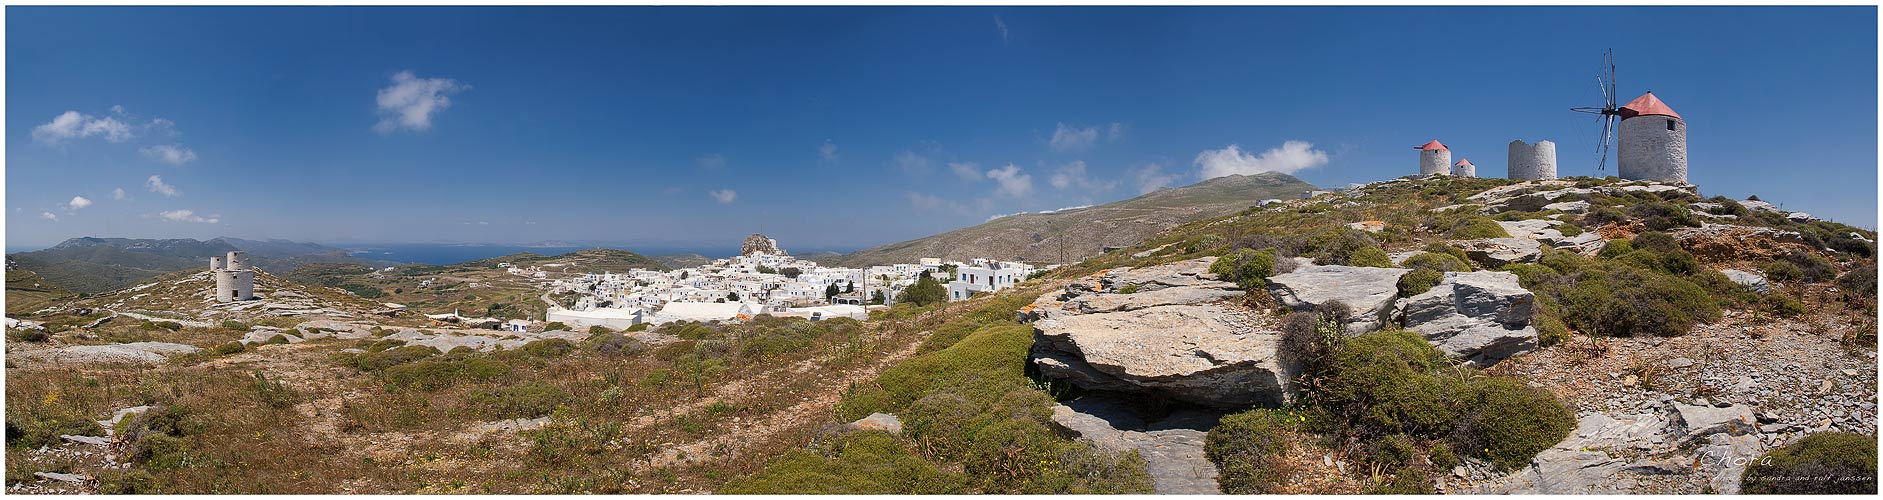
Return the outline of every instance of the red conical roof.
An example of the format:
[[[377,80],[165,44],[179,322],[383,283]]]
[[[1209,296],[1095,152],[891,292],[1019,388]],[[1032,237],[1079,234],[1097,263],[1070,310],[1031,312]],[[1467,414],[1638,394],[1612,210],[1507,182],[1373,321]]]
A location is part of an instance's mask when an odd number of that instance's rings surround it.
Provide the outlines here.
[[[1644,115],[1662,115],[1680,118],[1678,114],[1653,94],[1650,92],[1620,107],[1620,114],[1624,119]]]
[[[1448,148],[1437,140],[1433,140],[1421,146],[1415,147],[1415,149],[1428,150],[1448,150]]]
[[[1474,165],[1467,160],[1469,159],[1461,159],[1453,165],[1456,166],[1461,166]]]

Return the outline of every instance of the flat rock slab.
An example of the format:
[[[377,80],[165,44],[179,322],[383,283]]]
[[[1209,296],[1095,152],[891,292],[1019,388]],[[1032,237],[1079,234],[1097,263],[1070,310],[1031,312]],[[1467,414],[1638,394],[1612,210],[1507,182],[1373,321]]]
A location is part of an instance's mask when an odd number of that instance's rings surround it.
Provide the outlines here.
[[[66,365],[73,364],[106,364],[111,363],[156,364],[164,362],[169,356],[196,352],[202,350],[191,345],[160,342],[138,342],[122,344],[76,346],[11,353],[9,358],[35,362]]]
[[[1216,257],[1204,257],[1161,265],[1139,268],[1126,268],[1110,271],[1101,276],[1100,281],[1106,291],[1112,291],[1129,286],[1136,286],[1139,291],[1151,291],[1174,287],[1197,286],[1218,286],[1223,283],[1215,279],[1215,275],[1208,272],[1210,265],[1214,263]]]
[[[1298,310],[1310,310],[1319,304],[1338,300],[1350,309],[1354,318],[1347,328],[1347,334],[1356,335],[1381,328],[1393,315],[1398,294],[1397,281],[1410,269],[1343,266],[1303,266],[1293,272],[1270,277],[1268,290],[1280,304]]]
[[[1287,381],[1275,350],[1280,341],[1278,332],[1257,330],[1255,320],[1250,312],[1219,304],[1194,304],[1186,305],[1162,305],[1127,311],[1060,316],[1036,322],[1036,356],[1048,360],[1038,366],[1048,374],[1113,390],[1136,389],[1152,390],[1175,399],[1212,406],[1238,406],[1261,403],[1280,404]]]
[[[1490,267],[1500,267],[1507,264],[1533,262],[1537,259],[1541,252],[1541,243],[1532,239],[1511,237],[1456,241],[1452,243],[1464,251],[1472,259]]]
[[[1088,396],[1060,405],[1054,405],[1052,419],[1056,425],[1076,435],[1079,439],[1111,452],[1137,451],[1146,463],[1146,472],[1152,476],[1154,492],[1160,494],[1219,494],[1216,483],[1218,471],[1205,455],[1203,448],[1208,429],[1214,426],[1221,414],[1204,410],[1186,409],[1176,411],[1161,421],[1149,423],[1121,401],[1103,396]]]
[[[878,430],[887,432],[891,434],[900,434],[903,425],[897,415],[881,413],[873,413],[870,415],[845,425],[846,430]]]

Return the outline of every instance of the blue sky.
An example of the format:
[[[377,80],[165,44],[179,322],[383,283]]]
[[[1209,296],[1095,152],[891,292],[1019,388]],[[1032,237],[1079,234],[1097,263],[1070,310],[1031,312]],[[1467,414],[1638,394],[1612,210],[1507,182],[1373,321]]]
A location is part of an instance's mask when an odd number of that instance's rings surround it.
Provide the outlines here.
[[[1874,8],[1017,8],[7,8],[6,247],[46,246],[74,236],[281,238],[329,243],[605,241],[652,247],[723,246],[760,230],[790,249],[854,249],[980,223],[992,215],[1108,202],[1217,173],[1283,169],[1321,187],[1376,181],[1416,172],[1416,146],[1437,137],[1488,175],[1503,175],[1506,142],[1555,140],[1562,175],[1594,174],[1595,121],[1566,108],[1599,103],[1594,78],[1603,49],[1616,50],[1621,101],[1652,90],[1689,121],[1690,177],[1706,194],[1760,198],[1855,225],[1875,227],[1877,210],[1877,16]]]

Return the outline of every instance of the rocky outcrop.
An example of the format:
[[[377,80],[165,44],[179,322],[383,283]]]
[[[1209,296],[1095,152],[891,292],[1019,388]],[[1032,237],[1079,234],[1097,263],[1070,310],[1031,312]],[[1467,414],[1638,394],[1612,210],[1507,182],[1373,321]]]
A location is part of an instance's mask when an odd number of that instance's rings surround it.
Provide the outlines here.
[[[899,435],[903,427],[901,421],[895,414],[873,413],[863,418],[849,423],[843,427],[847,430],[878,430]]]
[[[9,353],[8,359],[59,365],[124,363],[139,364],[156,364],[164,362],[169,356],[196,352],[202,350],[191,345],[161,342],[137,342],[121,344],[74,346]]]
[[[1382,328],[1394,316],[1398,281],[1410,269],[1342,266],[1304,266],[1290,273],[1270,277],[1268,290],[1280,304],[1296,310],[1309,310],[1322,303],[1337,301],[1347,306],[1352,313],[1352,319],[1346,329],[1351,336]]]
[[[741,256],[748,256],[757,253],[764,253],[772,255],[787,255],[777,244],[776,241],[761,234],[753,234],[744,239],[741,246]]]
[[[1541,253],[1540,243],[1534,239],[1511,237],[1456,241],[1451,243],[1465,251],[1470,258],[1488,267],[1500,267],[1507,264],[1516,263],[1534,262]]]
[[[1514,238],[1526,238],[1536,240],[1540,243],[1557,249],[1571,251],[1587,255],[1593,255],[1600,251],[1606,244],[1599,234],[1592,232],[1584,232],[1572,237],[1563,235],[1559,228],[1564,224],[1561,220],[1545,219],[1528,219],[1515,221],[1498,221],[1499,225]]]
[[[1684,441],[1693,441],[1712,434],[1725,433],[1734,436],[1744,435],[1757,432],[1757,420],[1751,409],[1742,405],[1719,407],[1708,405],[1689,405],[1675,403],[1674,407],[1682,430]]]
[[[1030,356],[1041,373],[1085,389],[1144,394],[1207,406],[1234,407],[1262,404],[1286,404],[1293,369],[1285,367],[1277,351],[1281,341],[1266,317],[1225,301],[1243,294],[1232,285],[1214,279],[1206,272],[1212,257],[1140,269],[1119,270],[1068,285],[1065,292],[1045,295],[1022,310],[1022,319],[1034,322],[1035,342]]]
[[[1742,260],[1766,260],[1793,250],[1808,250],[1800,233],[1770,228],[1724,224],[1703,223],[1701,227],[1678,229],[1671,234],[1688,250],[1704,261],[1715,262]]]
[[[1736,283],[1747,287],[1761,295],[1765,295],[1769,293],[1770,289],[1770,284],[1766,278],[1762,275],[1757,273],[1733,269],[1727,269],[1721,271],[1727,278]]]
[[[1204,445],[1208,430],[1216,425],[1221,414],[1199,409],[1180,409],[1155,422],[1148,422],[1125,401],[1103,395],[1088,395],[1061,405],[1054,405],[1052,418],[1054,425],[1084,441],[1104,450],[1119,453],[1136,450],[1145,461],[1145,470],[1152,477],[1154,492],[1160,494],[1220,494],[1216,484],[1217,468],[1204,454]]]
[[[1418,332],[1441,351],[1480,366],[1488,366],[1511,356],[1536,349],[1537,332],[1530,324],[1535,302],[1534,295],[1520,286],[1517,277],[1510,272],[1480,271],[1467,273],[1446,272],[1441,282],[1424,293],[1406,299],[1403,306],[1403,323],[1408,330]]]

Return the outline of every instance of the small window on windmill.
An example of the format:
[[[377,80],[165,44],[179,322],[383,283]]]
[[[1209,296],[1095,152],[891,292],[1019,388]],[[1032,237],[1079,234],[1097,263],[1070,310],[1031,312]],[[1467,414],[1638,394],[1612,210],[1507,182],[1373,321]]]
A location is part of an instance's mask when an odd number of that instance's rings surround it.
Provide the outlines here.
[[[1676,131],[1676,121],[1671,119],[1666,120],[1666,127],[1668,131]]]

